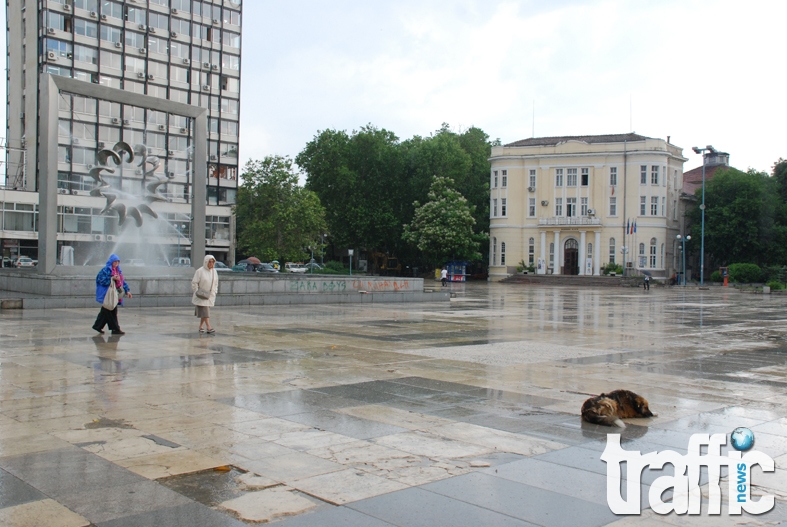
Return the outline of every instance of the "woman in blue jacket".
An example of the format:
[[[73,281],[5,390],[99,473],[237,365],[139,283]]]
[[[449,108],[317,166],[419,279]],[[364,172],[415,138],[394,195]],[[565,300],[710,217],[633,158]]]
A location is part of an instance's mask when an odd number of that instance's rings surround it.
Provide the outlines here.
[[[128,285],[124,280],[121,268],[119,266],[120,259],[117,255],[111,254],[105,266],[98,274],[96,278],[96,300],[102,305],[110,285],[123,290],[127,298],[132,298]],[[103,329],[106,324],[113,334],[122,335],[126,333],[120,329],[117,318],[117,306],[111,311],[102,306],[100,312],[92,328],[103,335]],[[123,299],[119,298],[119,305],[122,305]]]

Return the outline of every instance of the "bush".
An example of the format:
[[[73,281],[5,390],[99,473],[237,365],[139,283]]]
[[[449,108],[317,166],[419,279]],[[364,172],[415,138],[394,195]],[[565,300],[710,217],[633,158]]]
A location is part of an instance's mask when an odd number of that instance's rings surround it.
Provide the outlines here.
[[[714,282],[722,282],[723,278],[720,272],[721,271],[715,271],[709,276],[709,281]]]
[[[604,275],[608,275],[613,272],[619,275],[623,275],[623,268],[621,265],[613,263],[609,263],[604,266],[603,271],[602,271]]]
[[[761,281],[763,273],[759,266],[755,264],[748,264],[742,263],[740,264],[733,264],[728,267],[730,281],[738,283],[753,283]]]
[[[785,285],[780,282],[776,281],[771,281],[766,284],[767,286],[771,288],[772,292],[774,290],[781,290],[785,289]]]
[[[778,266],[768,266],[762,268],[762,274],[761,281],[766,282],[774,281],[778,281],[783,282],[780,278],[780,273],[783,267],[776,265]]]
[[[325,263],[324,268],[333,271],[339,272],[344,271],[345,267],[344,266],[341,262],[335,261],[330,261]]]

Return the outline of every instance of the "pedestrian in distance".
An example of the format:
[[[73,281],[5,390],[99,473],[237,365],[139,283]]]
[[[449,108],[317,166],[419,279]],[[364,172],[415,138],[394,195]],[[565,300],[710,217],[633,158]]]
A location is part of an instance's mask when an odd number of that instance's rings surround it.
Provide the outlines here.
[[[111,254],[105,266],[98,274],[96,278],[96,301],[103,305],[92,328],[102,335],[106,324],[113,335],[125,335],[119,326],[117,312],[118,305],[123,305],[123,295],[130,299],[133,298],[128,285],[125,281],[120,266],[120,258],[115,254]],[[110,287],[115,290],[110,292]]]
[[[216,259],[211,255],[205,255],[203,266],[196,270],[191,284],[193,292],[192,302],[195,306],[195,316],[200,318],[199,333],[206,332],[210,334],[215,333],[215,329],[211,326],[209,321],[210,315],[210,308],[214,306],[216,297],[218,290],[218,274],[214,268]]]
[[[649,286],[651,277],[645,274],[643,286],[644,290],[650,291],[649,290]]]
[[[441,287],[445,287],[447,284],[447,271],[446,267],[443,267],[441,271]]]

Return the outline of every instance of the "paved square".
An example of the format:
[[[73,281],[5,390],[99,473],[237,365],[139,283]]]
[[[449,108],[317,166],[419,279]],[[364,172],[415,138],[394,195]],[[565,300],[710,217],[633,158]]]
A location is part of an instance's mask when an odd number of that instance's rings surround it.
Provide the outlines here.
[[[457,296],[448,304],[309,305],[214,309],[215,335],[202,335],[189,308],[124,309],[119,313],[125,337],[97,336],[90,328],[96,310],[0,311],[0,525],[129,526],[147,525],[238,526],[265,520],[279,526],[404,526],[465,525],[557,526],[778,525],[787,521],[787,478],[780,472],[787,459],[787,296],[744,294],[731,289],[591,289],[472,283],[451,285]],[[671,470],[642,472],[642,515],[617,518],[606,505],[606,465],[600,458],[609,429],[581,423],[578,409],[589,395],[620,388],[630,389],[646,397],[658,418],[631,421],[622,433],[625,449],[646,452],[669,449],[685,452],[690,433],[727,433],[742,425],[756,433],[756,448],[776,459],[776,474],[755,474],[754,495],[776,494],[776,509],[760,516],[722,517],[659,516],[646,507],[648,485]]]

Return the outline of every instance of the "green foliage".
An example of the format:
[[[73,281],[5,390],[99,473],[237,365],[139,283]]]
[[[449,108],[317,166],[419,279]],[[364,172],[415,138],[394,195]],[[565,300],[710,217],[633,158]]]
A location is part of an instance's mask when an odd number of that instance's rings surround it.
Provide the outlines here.
[[[760,282],[762,279],[762,272],[759,266],[755,264],[743,263],[733,264],[728,267],[729,277],[730,281],[738,283],[751,283]]]
[[[244,169],[235,207],[238,245],[241,250],[262,260],[297,261],[309,257],[304,248],[313,243],[325,229],[325,212],[316,194],[299,186],[290,158],[278,156],[268,156],[261,160],[248,162]]]
[[[608,275],[613,272],[619,275],[623,275],[623,269],[622,265],[617,264],[613,263],[607,263],[603,268],[602,272],[604,275]]]
[[[786,286],[782,283],[778,281],[771,281],[766,284],[772,291],[775,290],[784,290]]]
[[[473,211],[477,231],[487,232],[489,224],[489,157],[491,145],[488,136],[479,128],[471,128],[459,133],[451,131],[446,123],[436,133],[428,137],[417,136],[401,142],[392,132],[369,125],[352,132],[330,130],[320,131],[296,158],[296,162],[307,174],[307,188],[317,193],[326,209],[326,216],[333,245],[340,247],[363,247],[370,251],[378,251],[413,259],[418,253],[417,247],[402,237],[403,225],[413,221],[416,201],[425,202],[434,174],[453,179],[457,191],[468,198]],[[479,242],[478,252],[485,254]]]
[[[346,269],[344,265],[340,262],[338,261],[330,261],[325,263],[324,268],[331,271],[337,272],[341,272],[345,270]]]
[[[450,259],[465,260],[476,260],[482,258],[478,251],[479,244],[487,238],[485,234],[479,235],[474,233],[473,228],[475,221],[472,215],[474,207],[468,204],[466,199],[455,189],[453,180],[445,177],[435,176],[428,195],[429,201],[421,205],[417,200],[414,204],[416,210],[412,222],[404,227],[403,239],[419,248],[431,264],[438,265]]]
[[[711,282],[723,282],[723,278],[719,270],[712,272],[709,278],[710,283]]]

